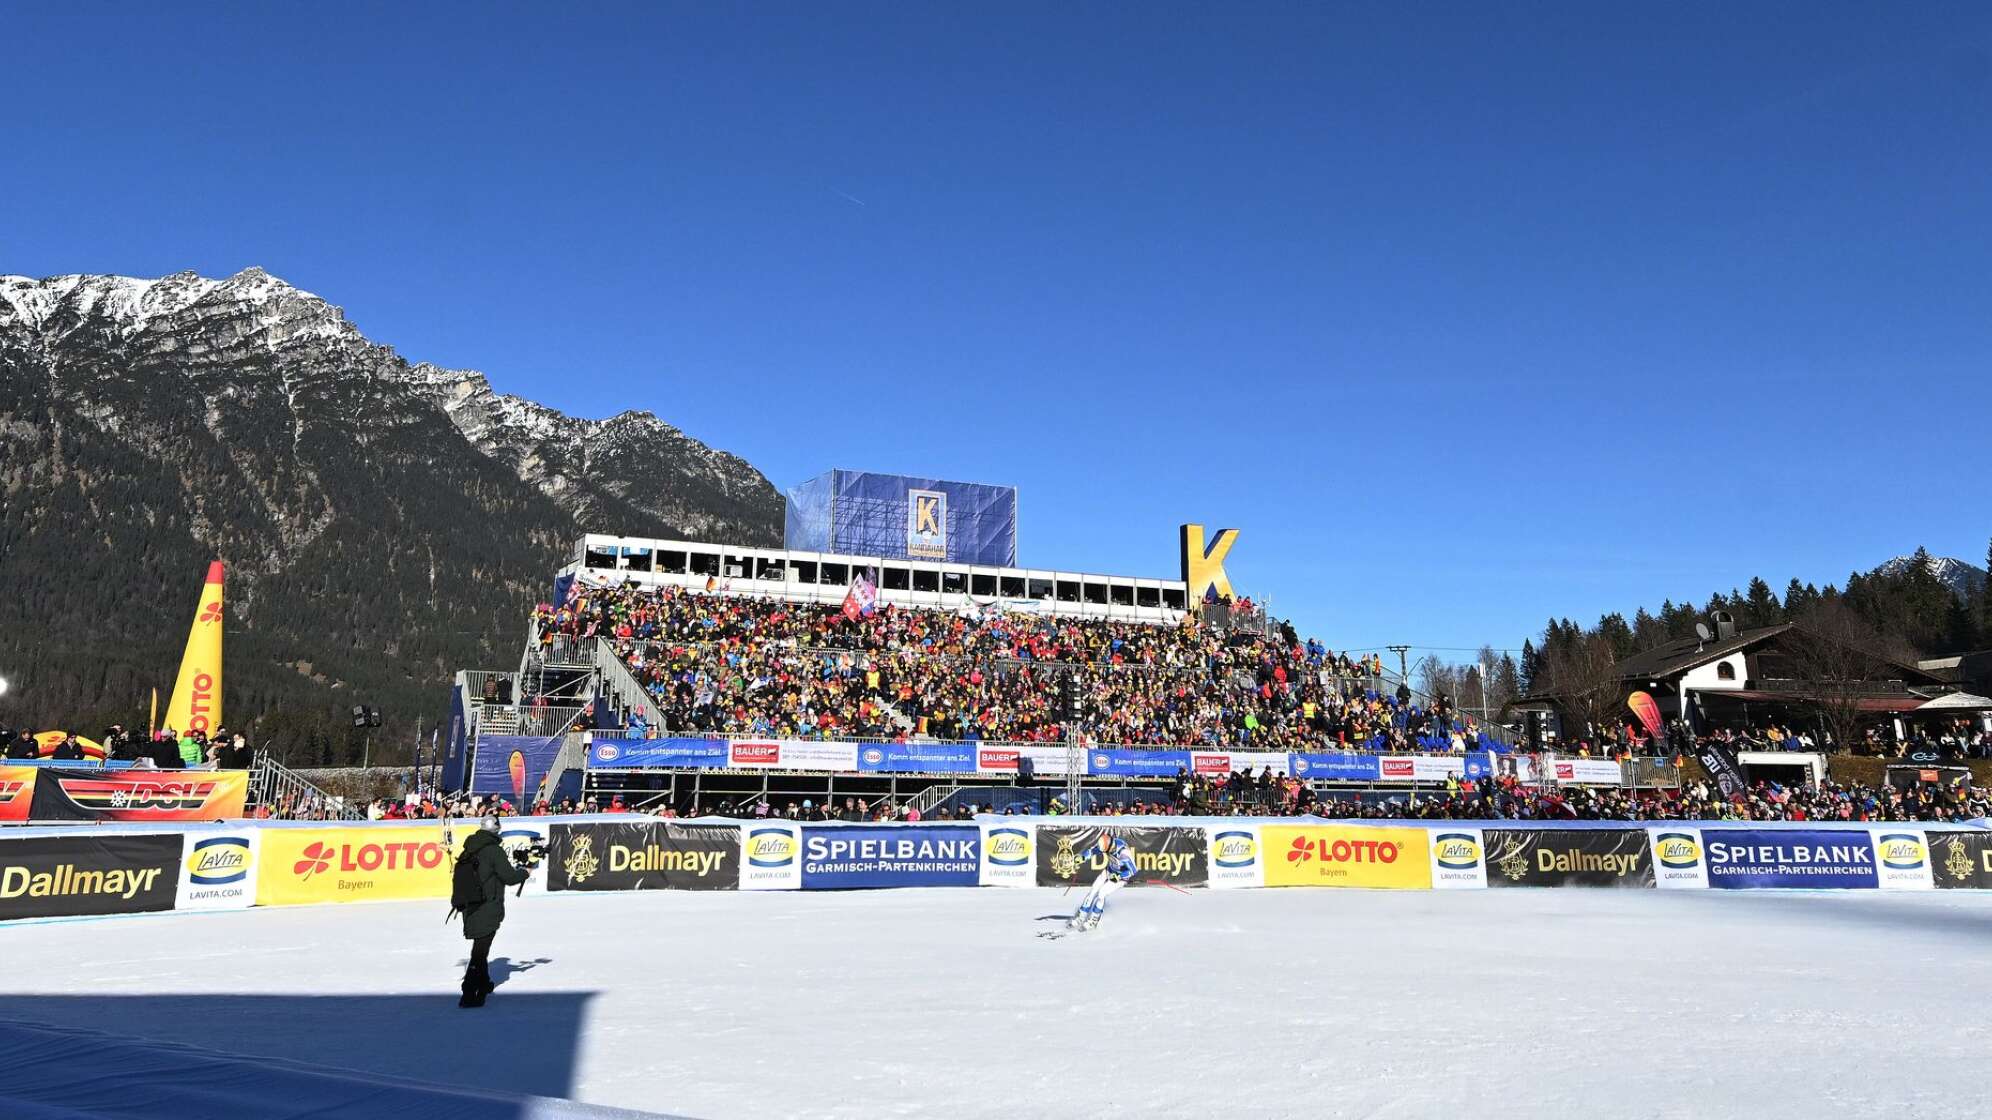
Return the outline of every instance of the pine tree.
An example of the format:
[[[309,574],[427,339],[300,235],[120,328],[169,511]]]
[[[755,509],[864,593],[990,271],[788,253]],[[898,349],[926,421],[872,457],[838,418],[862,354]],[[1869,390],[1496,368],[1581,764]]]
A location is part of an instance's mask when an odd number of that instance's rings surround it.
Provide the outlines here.
[[[1980,640],[1992,645],[1992,543],[1988,543],[1986,562],[1988,575],[1986,580],[1982,582],[1979,589],[1978,620]]]
[[[1519,676],[1519,688],[1523,693],[1533,694],[1538,686],[1542,665],[1542,658],[1532,642],[1525,639],[1518,668]]]
[[[1755,629],[1771,626],[1781,621],[1782,608],[1767,582],[1760,577],[1755,577],[1749,583],[1741,617],[1744,626]]]

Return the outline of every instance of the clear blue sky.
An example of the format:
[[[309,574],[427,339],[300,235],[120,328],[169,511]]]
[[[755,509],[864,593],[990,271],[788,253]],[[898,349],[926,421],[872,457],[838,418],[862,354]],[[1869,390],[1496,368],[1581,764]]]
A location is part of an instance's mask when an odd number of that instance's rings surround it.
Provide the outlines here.
[[[992,5],[831,3],[345,10],[293,5],[17,5],[4,18],[6,206],[0,214],[0,273],[226,274],[253,263],[342,305],[363,331],[414,359],[486,371],[496,386],[587,416],[643,407],[757,464],[782,488],[834,465],[1018,484],[1027,563],[1131,574],[1172,574],[1178,521],[1242,528],[1233,581],[1337,645],[1518,646],[1551,612],[1581,618],[1766,578],[1832,580],[1920,544],[1982,564],[1992,525],[1992,10],[1982,5],[1756,4]]]

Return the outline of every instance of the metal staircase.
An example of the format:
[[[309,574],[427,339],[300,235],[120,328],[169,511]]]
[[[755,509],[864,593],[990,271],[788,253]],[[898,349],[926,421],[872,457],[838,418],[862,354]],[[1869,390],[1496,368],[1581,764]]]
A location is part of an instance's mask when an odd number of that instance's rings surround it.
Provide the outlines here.
[[[295,817],[321,810],[327,819],[346,820],[366,820],[364,812],[346,804],[344,799],[330,795],[289,768],[271,758],[266,750],[258,750],[249,772],[249,789],[248,810],[252,815],[267,806],[273,816],[280,813],[288,817]]]

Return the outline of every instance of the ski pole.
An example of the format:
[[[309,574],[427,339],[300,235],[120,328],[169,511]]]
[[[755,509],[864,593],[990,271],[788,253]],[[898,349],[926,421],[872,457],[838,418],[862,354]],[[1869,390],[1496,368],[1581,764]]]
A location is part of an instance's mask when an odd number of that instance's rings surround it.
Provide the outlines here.
[[[1143,880],[1142,885],[1156,885],[1163,886],[1176,891],[1187,895],[1191,893],[1185,889],[1172,883],[1162,880]]]

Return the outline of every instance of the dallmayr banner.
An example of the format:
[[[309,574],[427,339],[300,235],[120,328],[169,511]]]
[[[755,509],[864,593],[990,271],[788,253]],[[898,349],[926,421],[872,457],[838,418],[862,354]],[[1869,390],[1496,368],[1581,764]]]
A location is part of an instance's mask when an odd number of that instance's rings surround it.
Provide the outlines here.
[[[1724,889],[1775,888],[1875,888],[1878,884],[1874,845],[1866,832],[1847,830],[1768,830],[1703,828],[1702,833],[1710,887]]]
[[[1643,829],[1484,829],[1486,874],[1489,887],[1536,886],[1654,887],[1655,879],[1648,837]]]
[[[1947,889],[1970,888],[1992,888],[1992,831],[1943,831],[1931,830],[1926,832],[1935,887]]]
[[[71,836],[0,837],[0,920],[78,915],[98,915],[171,910],[174,904],[183,847],[180,835]]]
[[[256,897],[261,905],[278,905],[398,899],[448,898],[454,862],[444,846],[441,824],[409,826],[360,826],[262,829]],[[474,822],[457,822],[457,831],[475,827]]]
[[[803,889],[835,889],[903,887],[975,886],[978,882],[981,859],[981,831],[975,826],[817,826],[805,824],[802,829],[801,885]]]
[[[548,891],[608,891],[669,889],[734,890],[739,880],[741,841],[739,826],[693,825],[642,818],[612,823],[555,823],[550,826],[546,877]]]
[[[35,774],[34,768],[0,768],[0,820],[156,822],[228,820],[243,817],[247,788],[247,771],[42,769],[22,787],[17,786],[20,770]],[[26,815],[18,815],[26,792]]]
[[[1127,841],[1138,869],[1136,880],[1161,880],[1181,886],[1204,886],[1209,880],[1207,842],[1204,828],[1128,827],[1110,826],[1104,830]],[[1103,854],[1084,860],[1078,858],[1097,842],[1103,830],[1098,826],[1062,826],[1038,825],[1034,842],[1038,886],[1090,885],[1107,866]]]
[[[1266,855],[1266,886],[1318,886],[1429,889],[1433,884],[1427,831],[1418,827],[1324,826],[1264,825],[1260,826]]]

